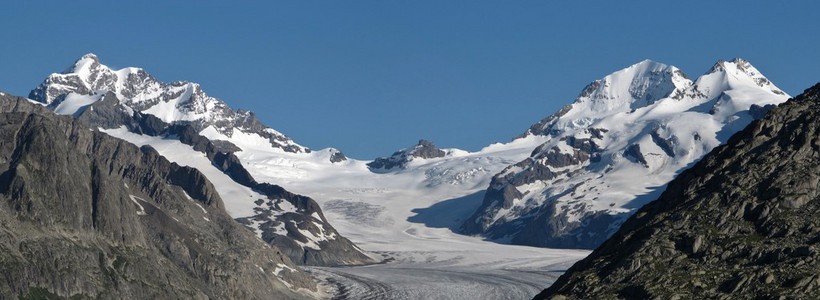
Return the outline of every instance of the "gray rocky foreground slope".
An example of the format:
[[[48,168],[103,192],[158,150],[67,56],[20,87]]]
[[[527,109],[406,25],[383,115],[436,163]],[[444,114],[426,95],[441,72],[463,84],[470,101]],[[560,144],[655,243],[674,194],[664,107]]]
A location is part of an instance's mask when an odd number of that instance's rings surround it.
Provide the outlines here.
[[[538,299],[820,299],[820,219],[820,121],[820,83],[797,97],[778,107],[731,138],[727,144],[717,148],[671,182],[659,199],[646,205],[624,223],[620,230],[587,257],[574,265],[550,287],[538,295]]]
[[[315,291],[317,286],[308,275],[297,268],[281,251],[262,242],[225,213],[222,201],[211,183],[197,170],[169,162],[150,147],[139,148],[126,142],[92,130],[75,120],[57,115],[20,97],[13,97],[0,93],[0,250],[0,293],[5,297],[33,297],[127,299],[183,298],[188,299],[243,299],[308,298],[294,290]]]

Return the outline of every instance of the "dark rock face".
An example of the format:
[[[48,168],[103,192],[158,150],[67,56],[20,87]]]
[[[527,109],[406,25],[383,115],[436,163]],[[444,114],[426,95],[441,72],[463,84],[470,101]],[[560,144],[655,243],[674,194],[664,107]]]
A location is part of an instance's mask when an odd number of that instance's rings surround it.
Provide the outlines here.
[[[429,141],[422,139],[414,147],[394,152],[391,156],[386,158],[382,157],[377,158],[366,165],[373,171],[385,170],[389,170],[397,168],[404,168],[406,164],[415,158],[420,158],[424,159],[444,157],[447,153],[445,151],[441,150]]]
[[[0,99],[0,250],[0,266],[3,270],[0,282],[0,294],[10,296],[49,295],[62,297],[149,299],[153,298],[234,299],[307,298],[290,289],[316,290],[315,283],[276,248],[266,245],[228,216],[212,184],[197,170],[170,163],[149,147],[140,148],[121,140],[91,130],[78,121],[58,116],[21,98],[2,95]]]
[[[191,124],[178,124],[176,125],[169,126],[161,132],[162,135],[175,137],[184,144],[192,146],[194,150],[205,153],[209,160],[213,161],[215,156],[219,153],[230,153],[242,150],[228,141],[212,141],[198,134],[198,132]]]
[[[432,142],[422,139],[418,143],[411,152],[411,157],[426,158],[433,158],[444,157],[446,153],[442,150],[438,149]]]
[[[640,147],[641,146],[637,144],[633,144],[629,146],[624,150],[624,156],[630,158],[644,166],[648,168],[648,163],[642,153]]]
[[[662,149],[667,156],[671,157],[675,157],[676,155],[674,151],[675,142],[675,138],[665,138],[661,136],[657,129],[650,132],[650,136],[652,140],[658,147]],[[758,119],[762,117],[761,115]]]
[[[337,151],[334,151],[330,158],[330,160],[333,164],[334,163],[345,161],[347,160],[347,158],[341,151],[335,150]]]
[[[820,299],[820,224],[817,219],[820,209],[820,112],[820,85],[816,85],[790,101],[781,105],[731,138],[726,145],[718,147],[694,166],[673,180],[659,199],[645,206],[623,224],[620,230],[585,259],[577,263],[535,299],[752,299]]]
[[[760,119],[764,117],[766,113],[767,113],[776,107],[776,106],[771,104],[763,106],[762,106],[754,104],[750,107],[749,113],[753,116],[752,117],[756,119]]]
[[[583,216],[584,223],[571,222],[568,216],[558,213],[554,206],[546,206],[543,212],[535,215],[532,220],[528,220],[518,229],[518,233],[509,242],[513,244],[537,246],[544,246],[554,248],[580,248],[587,249],[595,247],[608,237],[604,234],[612,224],[618,224],[619,216],[608,214],[600,211],[587,214]],[[501,238],[500,235],[494,238]]]

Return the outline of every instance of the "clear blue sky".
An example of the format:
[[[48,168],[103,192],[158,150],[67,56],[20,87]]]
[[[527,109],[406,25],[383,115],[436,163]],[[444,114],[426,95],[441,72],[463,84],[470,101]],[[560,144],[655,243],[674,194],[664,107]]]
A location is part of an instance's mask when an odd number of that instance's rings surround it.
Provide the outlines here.
[[[206,92],[226,101],[231,107],[251,109],[265,123],[311,148],[336,147],[354,158],[373,158],[413,144],[420,138],[427,138],[440,146],[475,150],[494,142],[507,141],[569,102],[592,80],[647,58],[677,66],[693,78],[705,72],[717,59],[746,58],[782,89],[794,96],[820,79],[819,1],[356,1],[52,1],[16,1],[4,4],[0,16],[0,90],[24,96],[50,73],[61,71],[86,52],[96,53],[103,63],[115,68],[138,65],[163,81],[185,80],[201,83]]]

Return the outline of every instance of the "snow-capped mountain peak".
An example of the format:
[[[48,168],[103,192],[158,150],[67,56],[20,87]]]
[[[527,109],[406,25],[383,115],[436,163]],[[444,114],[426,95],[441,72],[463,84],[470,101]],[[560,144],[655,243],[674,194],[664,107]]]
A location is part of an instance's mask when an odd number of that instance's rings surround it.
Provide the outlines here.
[[[588,85],[576,99],[576,103],[591,102],[587,110],[596,113],[603,113],[615,110],[626,110],[649,104],[660,99],[665,98],[691,85],[691,81],[680,70],[675,67],[649,60],[645,60],[613,73]]]
[[[592,121],[614,113],[627,112],[649,105],[661,99],[670,97],[680,99],[686,89],[693,84],[682,71],[675,67],[653,61],[647,59],[594,81],[586,86],[572,104],[569,105],[555,114],[544,119],[530,128],[527,134],[539,134],[550,135],[568,129],[585,127]]]
[[[75,115],[83,113],[85,109],[109,93],[114,94],[124,111],[135,111],[154,116],[166,123],[173,124],[181,122],[190,123],[200,131],[208,129],[216,132],[230,141],[235,136],[257,135],[259,139],[266,140],[275,148],[279,148],[289,152],[310,152],[307,148],[300,146],[284,135],[262,124],[250,112],[241,110],[235,111],[221,100],[207,95],[199,84],[190,82],[178,81],[168,83],[159,81],[141,68],[130,67],[114,70],[103,64],[95,54],[89,53],[76,60],[74,64],[63,72],[51,74],[29,94],[29,98],[45,104],[57,113]]]
[[[690,95],[694,97],[711,99],[719,96],[721,92],[728,89],[759,86],[764,91],[776,95],[785,95],[785,93],[777,87],[749,62],[741,58],[736,58],[730,61],[721,60],[714,64],[712,68],[695,82]]]
[[[62,72],[64,74],[79,73],[83,70],[88,70],[94,68],[98,68],[101,66],[98,58],[95,54],[89,53],[84,55],[80,58],[70,67],[66,70]]]
[[[629,214],[648,201],[654,200],[665,184],[679,172],[764,113],[769,106],[787,101],[788,96],[775,86],[747,61],[736,59],[730,61],[719,61],[708,72],[692,82],[677,68],[646,60],[590,83],[572,104],[532,126],[524,136],[543,135],[550,139],[533,151],[530,157],[506,169],[494,177],[481,208],[461,227],[466,233],[483,233],[491,238],[508,240],[514,243],[558,247],[593,247],[608,237]]]

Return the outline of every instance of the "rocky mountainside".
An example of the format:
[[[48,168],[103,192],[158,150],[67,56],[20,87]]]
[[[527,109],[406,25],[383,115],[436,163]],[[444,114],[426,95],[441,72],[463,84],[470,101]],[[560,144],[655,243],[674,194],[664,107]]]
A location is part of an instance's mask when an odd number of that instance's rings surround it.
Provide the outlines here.
[[[566,248],[594,248],[606,239],[638,208],[656,198],[674,176],[720,144],[773,106],[786,100],[788,96],[771,83],[746,60],[737,59],[717,62],[707,73],[692,81],[678,68],[647,60],[611,74],[588,85],[571,105],[533,125],[522,137],[543,136],[549,139],[533,150],[529,158],[512,165],[494,176],[480,207],[460,228],[466,234],[479,234],[496,241],[527,245]]]
[[[84,56],[65,72],[52,74],[39,86],[29,96],[59,114],[71,115],[87,125],[140,146],[149,145],[159,150],[159,154],[174,162],[199,169],[212,181],[219,183],[217,189],[226,203],[229,214],[255,232],[265,241],[277,246],[295,262],[300,264],[330,266],[367,264],[377,261],[336,232],[324,216],[319,206],[313,199],[291,193],[276,185],[257,182],[248,172],[234,153],[251,150],[244,144],[235,144],[230,141],[251,141],[267,146],[266,150],[303,154],[310,151],[256,120],[250,112],[232,110],[221,100],[207,96],[197,84],[183,82],[165,83],[157,81],[142,69],[128,68],[115,71],[100,63],[96,56],[89,54]],[[330,157],[331,161],[342,161],[346,159],[341,152],[334,152]],[[203,131],[226,138],[221,140],[204,138]],[[174,145],[167,144],[175,140],[180,142]]]
[[[57,115],[25,99],[0,93],[0,214],[0,266],[3,270],[0,294],[25,299],[91,298],[108,299],[155,299],[159,298],[224,299],[312,298],[318,296],[316,284],[278,249],[262,242],[225,212],[225,201],[212,183],[198,170],[170,162],[150,147],[138,147],[89,128],[79,121]]]
[[[645,206],[622,225],[621,229],[586,258],[573,266],[537,299],[775,299],[820,299],[820,223],[816,217],[820,212],[820,101],[820,83],[767,114],[762,120],[756,121],[672,181],[659,199]]]

